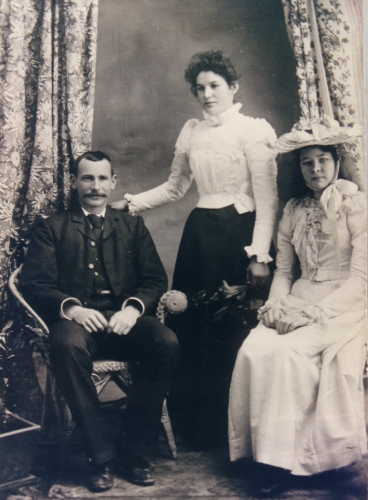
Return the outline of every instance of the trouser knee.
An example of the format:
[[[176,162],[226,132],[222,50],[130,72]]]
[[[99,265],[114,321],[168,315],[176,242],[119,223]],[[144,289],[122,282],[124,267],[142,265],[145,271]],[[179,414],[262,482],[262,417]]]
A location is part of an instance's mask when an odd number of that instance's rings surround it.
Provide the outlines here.
[[[179,343],[176,334],[153,318],[147,318],[141,323],[140,327],[144,326],[144,333],[138,348],[138,360],[141,367],[145,367],[151,375],[155,375],[159,378],[162,374],[170,377],[176,366],[179,356]]]
[[[88,361],[90,361],[91,339],[87,332],[80,326],[74,322],[66,320],[61,320],[50,327],[50,354],[52,363],[57,365],[61,363]]]

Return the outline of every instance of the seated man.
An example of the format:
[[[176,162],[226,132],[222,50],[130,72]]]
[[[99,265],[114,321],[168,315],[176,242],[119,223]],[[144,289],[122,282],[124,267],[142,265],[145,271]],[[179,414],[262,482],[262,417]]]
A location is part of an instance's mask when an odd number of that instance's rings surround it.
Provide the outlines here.
[[[141,217],[133,217],[120,211],[116,211],[107,206],[110,194],[115,187],[117,179],[107,155],[98,151],[85,153],[76,160],[75,173],[71,177],[73,188],[77,191],[79,202],[75,208],[40,220],[33,233],[23,268],[20,285],[25,298],[47,323],[50,330],[50,356],[57,382],[69,406],[74,420],[86,439],[90,454],[92,467],[88,486],[95,491],[107,490],[113,486],[111,467],[113,459],[126,479],[139,485],[150,485],[154,483],[148,462],[140,455],[145,446],[157,438],[163,405],[178,358],[178,342],[173,332],[159,322],[154,316],[158,301],[167,288],[167,277],[151,237]],[[136,368],[133,392],[128,401],[117,453],[111,440],[91,376],[93,359],[98,357],[133,362]]]

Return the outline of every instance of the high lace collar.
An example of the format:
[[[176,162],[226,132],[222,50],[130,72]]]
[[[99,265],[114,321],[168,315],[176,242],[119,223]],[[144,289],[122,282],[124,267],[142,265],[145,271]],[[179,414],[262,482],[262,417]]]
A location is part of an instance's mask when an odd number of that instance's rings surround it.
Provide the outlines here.
[[[241,103],[237,103],[225,111],[219,114],[215,115],[211,115],[204,111],[203,114],[205,120],[208,125],[212,127],[215,126],[220,126],[240,111],[242,105]]]

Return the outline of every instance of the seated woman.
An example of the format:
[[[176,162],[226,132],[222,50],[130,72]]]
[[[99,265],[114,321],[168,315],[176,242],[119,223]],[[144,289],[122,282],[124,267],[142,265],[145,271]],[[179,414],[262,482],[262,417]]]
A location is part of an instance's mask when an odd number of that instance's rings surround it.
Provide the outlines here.
[[[232,379],[229,408],[230,457],[232,461],[251,456],[257,462],[273,467],[257,466],[270,483],[258,486],[267,493],[279,487],[286,470],[292,474],[306,476],[346,466],[360,460],[367,448],[362,379],[366,354],[365,311],[365,233],[364,196],[352,182],[338,178],[339,166],[338,149],[333,144],[344,142],[358,133],[356,128],[341,128],[336,121],[324,118],[310,127],[301,123],[294,127],[292,132],[279,138],[275,145],[279,152],[295,151],[295,168],[299,168],[307,188],[304,196],[292,199],[287,203],[278,230],[277,266],[268,301],[259,311],[260,323],[249,335],[239,351]],[[295,281],[294,272],[297,263],[300,267],[301,277]]]

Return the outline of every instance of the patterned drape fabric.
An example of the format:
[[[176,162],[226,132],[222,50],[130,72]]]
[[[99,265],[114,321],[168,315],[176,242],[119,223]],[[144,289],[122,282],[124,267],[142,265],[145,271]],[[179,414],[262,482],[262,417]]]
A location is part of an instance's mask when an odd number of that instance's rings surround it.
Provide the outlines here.
[[[66,206],[69,199],[69,170],[72,159],[90,148],[91,142],[95,78],[98,0],[0,0],[0,293],[2,293],[12,266],[18,265],[22,258],[22,248],[29,235],[29,230],[37,214],[47,215]]]
[[[331,115],[342,125],[347,126],[357,123],[364,125],[363,40],[363,0],[282,0],[289,37],[293,47],[297,67],[296,71],[298,80],[301,111],[302,116],[309,119],[319,118],[322,114]],[[359,184],[360,188],[364,189],[364,142],[360,140],[350,146],[350,151],[357,175],[353,180]]]

